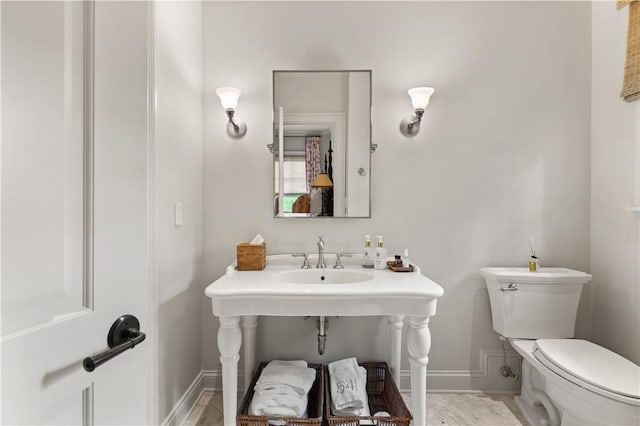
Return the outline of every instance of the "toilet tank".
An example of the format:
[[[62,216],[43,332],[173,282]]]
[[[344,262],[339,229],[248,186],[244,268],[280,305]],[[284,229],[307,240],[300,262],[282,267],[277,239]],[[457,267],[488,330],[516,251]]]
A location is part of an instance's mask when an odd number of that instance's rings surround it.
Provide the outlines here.
[[[545,338],[569,338],[574,337],[578,306],[583,286],[591,280],[591,274],[564,268],[541,268],[535,272],[530,272],[528,268],[502,267],[489,267],[481,269],[481,275],[485,280],[489,295],[492,315],[493,329],[503,337],[532,339]]]

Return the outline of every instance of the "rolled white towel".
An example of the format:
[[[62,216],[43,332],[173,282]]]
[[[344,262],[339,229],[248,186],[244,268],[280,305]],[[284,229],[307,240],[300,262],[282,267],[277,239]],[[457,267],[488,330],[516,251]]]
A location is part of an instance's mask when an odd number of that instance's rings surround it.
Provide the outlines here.
[[[297,396],[268,393],[263,394],[255,394],[251,402],[249,411],[251,415],[259,416],[282,417],[303,417],[307,408],[307,396]]]
[[[329,374],[330,374],[332,406],[336,411],[341,411],[347,409],[363,409],[365,406],[368,412],[368,399],[366,391],[366,377],[367,373],[365,368],[358,366],[356,358],[348,358],[342,360],[333,362],[328,365]]]
[[[272,360],[264,367],[270,366],[274,367],[275,366],[289,366],[308,367],[308,363],[306,361],[302,360]]]
[[[299,396],[306,396],[315,381],[316,375],[316,370],[302,365],[299,361],[272,361],[263,369],[259,378],[254,388],[255,392],[262,393],[268,391],[272,391],[280,393],[286,393],[283,388],[289,388],[296,392]]]

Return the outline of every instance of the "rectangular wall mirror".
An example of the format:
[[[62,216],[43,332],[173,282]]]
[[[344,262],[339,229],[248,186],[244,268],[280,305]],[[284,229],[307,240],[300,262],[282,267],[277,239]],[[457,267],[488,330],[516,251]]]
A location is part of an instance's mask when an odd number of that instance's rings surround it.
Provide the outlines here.
[[[272,151],[274,175],[274,216],[282,218],[301,217],[338,217],[365,218],[370,216],[371,97],[371,70],[345,70],[341,71],[273,71],[274,126]]]

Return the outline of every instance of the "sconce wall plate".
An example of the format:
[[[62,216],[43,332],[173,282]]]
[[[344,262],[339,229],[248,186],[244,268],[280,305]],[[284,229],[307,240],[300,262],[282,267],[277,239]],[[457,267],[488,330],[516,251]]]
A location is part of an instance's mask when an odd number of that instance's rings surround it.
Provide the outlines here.
[[[239,118],[233,118],[234,124],[230,120],[227,124],[227,134],[233,138],[239,138],[243,137],[246,133],[247,127],[245,121]]]
[[[228,121],[226,126],[228,135],[234,138],[240,138],[244,136],[247,130],[246,122],[242,119],[238,117],[234,117],[234,110],[227,110]]]
[[[400,129],[403,135],[408,137],[412,137],[419,133],[422,116],[424,114],[424,110],[415,109],[415,115],[405,118],[401,121],[400,125]]]

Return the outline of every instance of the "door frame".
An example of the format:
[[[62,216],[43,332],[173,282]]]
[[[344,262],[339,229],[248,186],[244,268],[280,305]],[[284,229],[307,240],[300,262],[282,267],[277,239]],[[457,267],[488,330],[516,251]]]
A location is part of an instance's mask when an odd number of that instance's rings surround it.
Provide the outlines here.
[[[147,401],[147,418],[150,424],[160,424],[158,408],[159,402],[158,340],[158,306],[157,283],[156,228],[156,179],[155,156],[155,57],[155,7],[154,2],[150,0],[147,4],[147,160],[148,164],[147,171],[147,219],[148,229],[147,254],[149,261],[149,318],[150,322],[147,326],[147,333],[150,338],[151,348],[149,355],[150,372],[148,388],[150,397]]]

